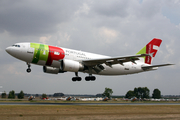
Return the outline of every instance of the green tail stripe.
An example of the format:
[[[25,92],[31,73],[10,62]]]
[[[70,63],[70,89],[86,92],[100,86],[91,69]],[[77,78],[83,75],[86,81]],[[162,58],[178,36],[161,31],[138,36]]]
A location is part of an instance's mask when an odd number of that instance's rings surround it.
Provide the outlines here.
[[[137,55],[142,54],[146,54],[146,45],[145,47],[141,49],[138,53],[135,54]],[[145,57],[143,57],[144,59],[145,62]]]
[[[146,46],[140,50],[136,55],[141,54],[146,54]]]

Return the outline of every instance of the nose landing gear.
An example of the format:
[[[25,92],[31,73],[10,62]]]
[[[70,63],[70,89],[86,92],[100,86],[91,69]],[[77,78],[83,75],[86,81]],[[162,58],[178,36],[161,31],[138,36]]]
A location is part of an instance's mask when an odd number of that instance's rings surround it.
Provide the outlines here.
[[[31,71],[30,67],[31,67],[30,63],[27,63],[28,67],[28,69],[26,70],[29,74]]]

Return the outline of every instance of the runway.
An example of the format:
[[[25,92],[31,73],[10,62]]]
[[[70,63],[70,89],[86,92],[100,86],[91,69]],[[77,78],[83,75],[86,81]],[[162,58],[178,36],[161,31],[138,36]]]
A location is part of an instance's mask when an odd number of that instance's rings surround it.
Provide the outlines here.
[[[102,106],[111,105],[180,105],[180,103],[56,103],[42,102],[33,103],[33,102],[26,103],[22,102],[23,103],[19,102],[0,102],[0,105],[61,105],[59,106],[68,105],[104,105]]]

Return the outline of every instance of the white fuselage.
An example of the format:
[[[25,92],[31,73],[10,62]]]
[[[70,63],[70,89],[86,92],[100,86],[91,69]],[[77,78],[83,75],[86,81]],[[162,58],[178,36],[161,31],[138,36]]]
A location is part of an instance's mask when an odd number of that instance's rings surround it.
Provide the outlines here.
[[[104,68],[104,70],[103,70],[98,73],[94,71],[92,71],[93,74],[106,75],[123,75],[137,73],[145,71],[141,68],[142,64],[144,67],[146,64],[140,60],[137,60],[135,63],[131,62],[126,62],[122,64],[114,64],[110,66],[103,63],[102,65]],[[46,66],[52,67],[52,65],[47,65],[46,62],[47,61],[40,60],[36,63],[34,63],[32,62],[34,54],[38,53],[35,50],[39,48],[31,48],[30,45],[32,43],[18,43],[5,49],[11,55],[16,58],[26,62],[43,66]],[[100,59],[105,58],[109,58],[111,57],[107,56],[96,54],[80,51],[65,48],[59,47],[55,47],[57,48],[61,48],[64,53],[64,58],[62,59],[66,59],[80,62],[81,64],[83,60]],[[50,52],[50,50],[45,50],[42,49],[43,54],[44,54],[44,50],[46,52]],[[79,71],[89,73],[88,69],[84,71]],[[55,54],[57,52],[54,48],[53,54]],[[41,49],[39,50],[41,51]]]

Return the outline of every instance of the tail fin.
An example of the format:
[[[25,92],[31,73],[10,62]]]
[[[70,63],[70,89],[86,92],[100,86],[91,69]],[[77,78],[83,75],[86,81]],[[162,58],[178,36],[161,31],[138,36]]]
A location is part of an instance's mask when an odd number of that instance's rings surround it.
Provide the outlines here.
[[[136,55],[141,54],[150,54],[150,56],[145,56],[144,59],[144,63],[149,64],[151,64],[153,60],[153,59],[155,56],[157,52],[158,51],[162,41],[163,40],[155,38],[149,42],[146,46],[139,51]]]

